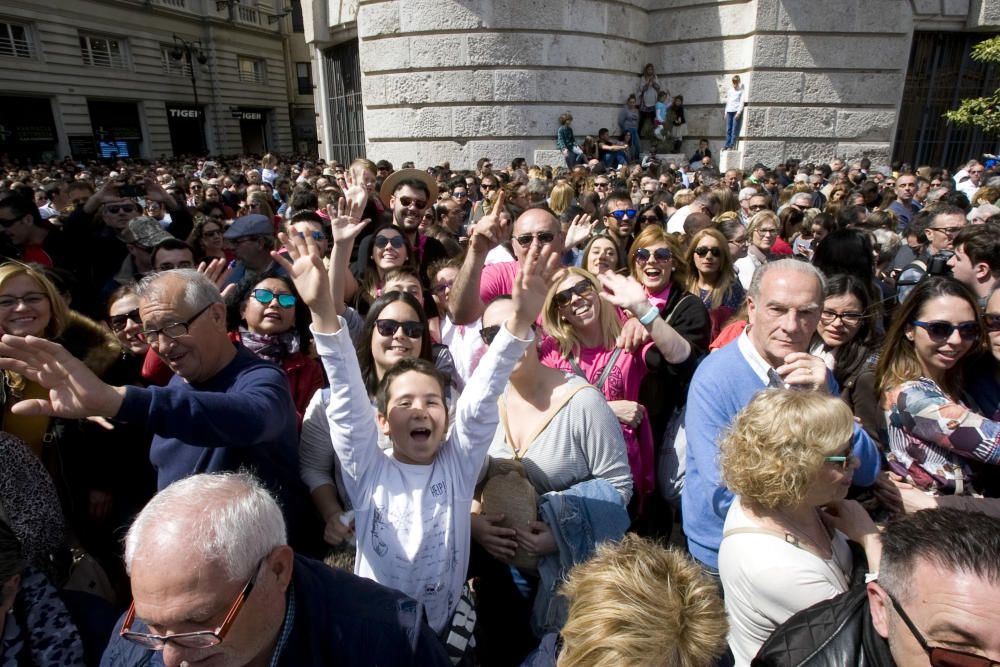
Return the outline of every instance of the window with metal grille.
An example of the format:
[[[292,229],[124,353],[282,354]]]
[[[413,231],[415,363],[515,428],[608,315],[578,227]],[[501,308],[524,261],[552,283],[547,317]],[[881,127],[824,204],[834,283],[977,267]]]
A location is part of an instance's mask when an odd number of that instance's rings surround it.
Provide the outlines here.
[[[313,94],[313,88],[311,72],[311,64],[308,62],[298,62],[296,65],[296,72],[298,93],[301,95],[309,95]]]
[[[109,68],[125,69],[127,65],[124,40],[111,37],[81,34],[79,37],[82,59],[85,65]]]
[[[34,49],[32,43],[28,26],[21,24],[2,22],[0,25],[0,56],[5,57],[30,58],[34,58]]]
[[[256,83],[261,84],[266,83],[266,78],[265,74],[266,68],[266,63],[262,60],[258,60],[249,58],[239,57],[238,61],[239,77],[241,81]]]
[[[175,46],[165,45],[161,45],[161,57],[164,73],[169,76],[177,76],[190,77],[191,71],[191,65],[190,54],[185,50],[181,50],[181,60],[176,60],[172,55],[175,49]]]

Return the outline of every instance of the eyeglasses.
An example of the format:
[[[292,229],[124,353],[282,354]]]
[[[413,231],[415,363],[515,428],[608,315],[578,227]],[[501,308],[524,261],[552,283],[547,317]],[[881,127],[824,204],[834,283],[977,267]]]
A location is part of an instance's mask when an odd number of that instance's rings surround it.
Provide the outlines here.
[[[859,324],[864,317],[864,313],[849,311],[839,313],[832,310],[824,309],[821,313],[820,319],[823,324],[827,325],[831,325],[839,319],[844,325],[851,326],[855,326]]]
[[[468,195],[466,191],[454,191],[453,193],[452,191],[452,196],[456,198],[463,198],[468,196]]]
[[[379,334],[385,337],[390,337],[395,335],[401,327],[405,336],[412,339],[418,339],[422,337],[424,332],[424,325],[418,321],[405,321],[401,322],[393,319],[380,319],[375,322],[376,328]]]
[[[536,238],[541,245],[546,245],[552,243],[555,238],[555,234],[551,232],[539,232],[535,234],[523,234],[513,237],[521,247],[529,247]]]
[[[924,651],[928,656],[931,667],[992,667],[999,663],[987,657],[962,651],[935,646],[930,646],[925,638],[903,609],[897,599],[889,592],[885,591],[897,613]]]
[[[131,204],[124,205],[110,205],[106,206],[106,211],[112,214],[117,214],[120,212],[128,213],[132,213],[136,211],[137,207]]]
[[[608,187],[610,183],[608,182],[595,182],[594,184],[595,188],[604,188]]]
[[[203,231],[202,236],[204,238],[214,238],[222,236],[222,230],[210,230],[208,231]]]
[[[1000,314],[985,313],[984,315],[984,319],[987,330],[991,332],[1000,332]]]
[[[140,325],[142,324],[139,309],[137,308],[126,313],[110,316],[108,319],[109,324],[114,331],[120,331],[124,330],[130,320],[131,321]]]
[[[186,335],[189,331],[191,325],[205,312],[215,304],[214,302],[207,305],[186,321],[182,322],[168,324],[164,327],[157,329],[141,331],[138,335],[139,339],[152,346],[157,346],[161,335],[173,340]]]
[[[710,254],[714,257],[717,258],[721,257],[721,249],[717,247],[700,246],[696,248],[693,251],[695,255],[703,258]]]
[[[952,227],[948,227],[940,228],[930,227],[927,229],[934,231],[942,233],[948,236],[952,236],[962,229],[964,228],[960,226],[956,226]]]
[[[124,620],[120,633],[121,637],[146,648],[158,651],[164,649],[167,643],[171,642],[183,648],[196,649],[207,649],[221,644],[229,630],[232,626],[253,589],[262,564],[266,561],[266,556],[257,563],[252,575],[238,595],[225,617],[221,625],[213,631],[208,630],[173,634],[169,635],[158,635],[146,633],[132,632],[131,628],[135,615],[135,601],[131,604]]]
[[[625,209],[627,210],[622,210],[610,212],[610,214],[618,220],[621,220],[625,218],[634,218],[637,212],[635,209]]]
[[[654,215],[644,215],[639,218],[641,222],[649,224],[658,223],[660,222],[659,218]]]
[[[498,334],[500,329],[500,325],[494,325],[480,329],[480,337],[487,346],[490,346],[495,338]]]
[[[434,286],[431,290],[433,294],[440,296],[442,295],[452,287],[455,281],[447,281]]]
[[[843,469],[848,469],[855,459],[854,455],[838,455],[834,456],[824,456],[824,462],[834,464]]]
[[[295,306],[297,299],[295,295],[288,293],[276,293],[267,289],[259,288],[253,290],[251,294],[253,298],[261,304],[266,306],[276,299],[278,304],[282,308],[291,308]]]
[[[383,249],[389,246],[398,250],[405,246],[405,242],[402,236],[387,237],[382,235],[377,235],[374,241],[375,248]]]
[[[731,240],[727,243],[739,247],[746,247],[748,244],[748,240],[744,236],[744,238]]]
[[[973,341],[979,338],[980,330],[978,322],[974,321],[968,321],[960,323],[956,325],[946,321],[913,321],[912,325],[925,329],[931,339],[939,341],[946,340],[951,337],[955,330],[958,330],[960,338],[964,341]]]
[[[667,248],[658,248],[653,251],[645,248],[642,248],[635,251],[634,256],[638,264],[644,264],[650,261],[651,258],[657,262],[666,262],[672,258],[672,252]]]
[[[311,238],[315,241],[323,241],[326,237],[323,231],[315,230],[310,233]],[[305,232],[298,232],[298,236],[303,239],[306,238]]]
[[[499,186],[497,184],[485,183],[481,183],[480,188],[484,191],[494,191],[499,189]]]
[[[748,209],[752,212],[758,212],[762,210],[768,210],[770,207],[765,204],[759,204],[757,205],[749,205]]]
[[[427,211],[423,214],[422,219],[425,220],[432,220],[434,219],[434,215],[432,211]]]
[[[554,293],[552,301],[555,305],[560,308],[564,307],[570,304],[574,296],[583,296],[594,290],[593,284],[588,280],[584,279],[569,288]]]
[[[4,296],[0,297],[0,309],[8,309],[16,307],[19,303],[23,303],[27,306],[37,306],[48,300],[48,295],[43,292],[29,292],[19,297],[11,296]]]
[[[777,228],[758,228],[756,231],[759,235],[764,236],[776,235],[778,232]]]
[[[421,200],[406,196],[399,197],[399,201],[403,208],[409,208],[414,207],[421,210],[425,208],[427,204],[426,200]]]

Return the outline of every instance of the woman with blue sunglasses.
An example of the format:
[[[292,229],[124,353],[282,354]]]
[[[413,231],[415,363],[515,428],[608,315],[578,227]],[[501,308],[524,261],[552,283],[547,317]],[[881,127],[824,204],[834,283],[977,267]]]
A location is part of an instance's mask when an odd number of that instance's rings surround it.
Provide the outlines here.
[[[241,323],[239,329],[240,342],[258,357],[271,361],[285,369],[300,425],[307,406],[313,394],[323,385],[324,378],[320,362],[307,354],[311,338],[308,331],[309,318],[307,309],[301,304],[291,280],[283,276],[265,277],[254,285],[240,302]]]
[[[920,489],[938,494],[968,495],[977,491],[977,463],[1000,464],[1000,423],[980,415],[964,393],[963,373],[976,353],[984,350],[985,331],[973,293],[959,281],[944,277],[929,277],[916,285],[898,309],[884,341],[876,375],[886,422],[888,450],[886,454],[890,470]]]

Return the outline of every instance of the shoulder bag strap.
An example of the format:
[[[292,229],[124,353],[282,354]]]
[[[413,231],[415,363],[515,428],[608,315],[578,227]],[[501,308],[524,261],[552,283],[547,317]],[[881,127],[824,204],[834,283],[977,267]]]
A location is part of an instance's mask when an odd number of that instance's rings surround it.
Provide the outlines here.
[[[556,404],[550,407],[548,411],[544,413],[541,420],[522,450],[517,449],[511,439],[505,401],[501,398],[499,404],[500,418],[505,430],[505,440],[514,454],[514,459],[518,461],[522,459],[531,443],[535,441],[561,409],[580,391],[593,385],[582,383],[570,391]]]

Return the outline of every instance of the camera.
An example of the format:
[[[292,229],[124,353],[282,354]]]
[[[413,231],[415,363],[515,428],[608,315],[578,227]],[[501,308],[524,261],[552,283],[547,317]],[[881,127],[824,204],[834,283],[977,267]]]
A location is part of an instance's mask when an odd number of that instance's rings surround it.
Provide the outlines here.
[[[942,251],[930,257],[927,262],[927,266],[926,275],[931,276],[950,276],[952,273],[952,268],[947,264],[953,253],[949,251]]]

